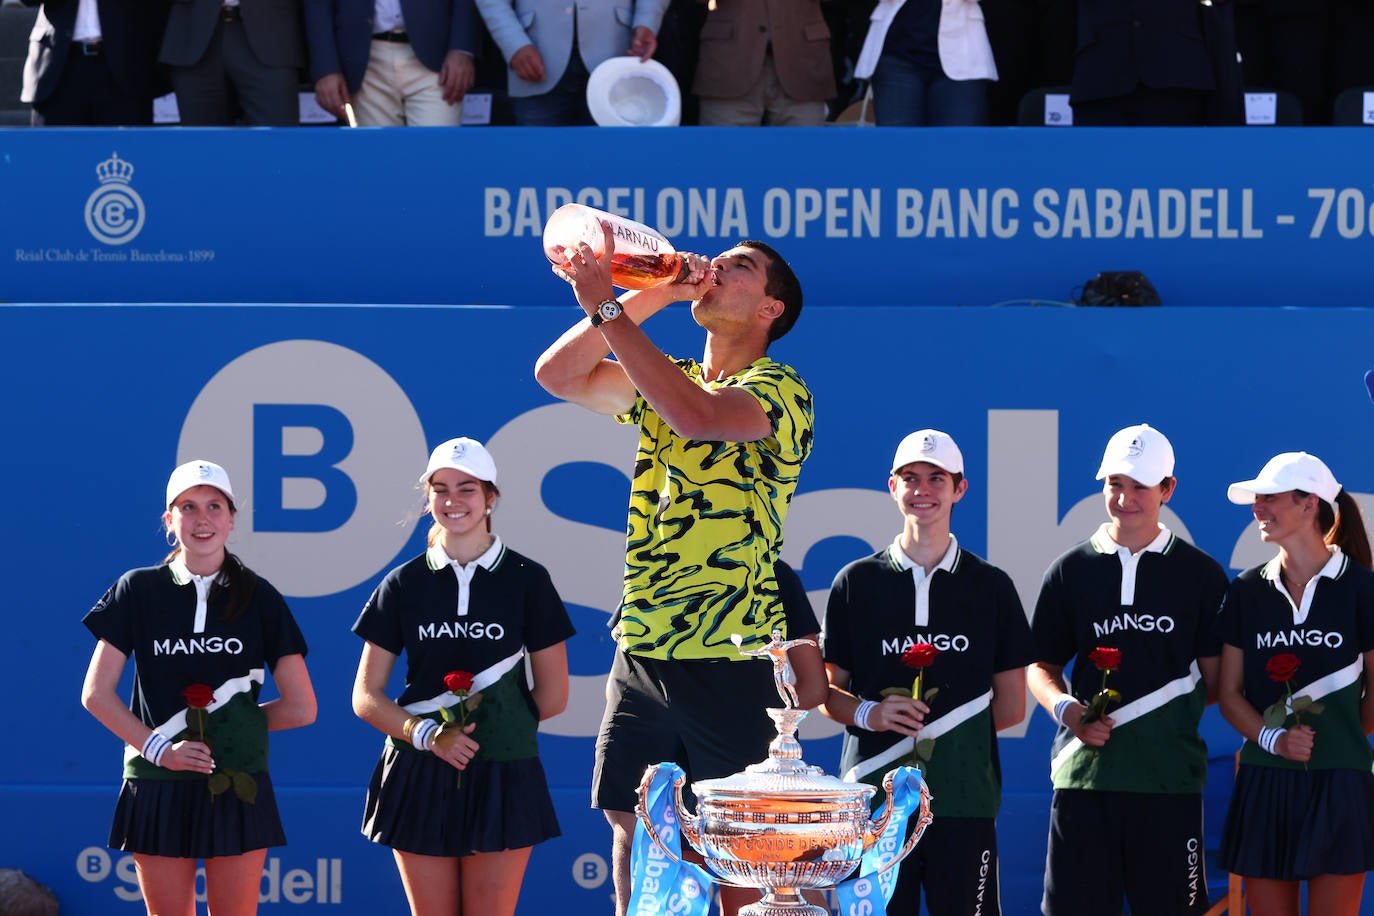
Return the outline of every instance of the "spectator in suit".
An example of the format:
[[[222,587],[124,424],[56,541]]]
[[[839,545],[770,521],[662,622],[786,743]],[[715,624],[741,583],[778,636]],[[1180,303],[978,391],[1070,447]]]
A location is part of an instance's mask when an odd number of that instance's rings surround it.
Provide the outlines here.
[[[317,101],[326,110],[342,118],[346,101],[355,103],[357,121],[360,126],[458,126],[461,122],[462,100],[475,81],[474,53],[479,39],[477,12],[473,0],[305,0],[305,21]]]
[[[826,121],[826,101],[837,95],[830,46],[831,33],[818,0],[710,0],[700,38],[699,59],[692,91],[699,99],[699,123],[712,126],[816,126]]]
[[[1216,86],[1212,59],[1203,33],[1198,0],[1078,0],[1078,47],[1075,58],[1071,94],[1075,125],[1100,126],[1174,125],[1179,126],[1207,124],[1210,98]]]
[[[657,49],[656,35],[669,0],[632,0],[627,6],[610,0],[476,0],[480,14],[510,68],[508,92],[517,126],[557,126],[594,124],[586,103],[586,84],[592,69],[607,59],[627,52],[647,61]]]
[[[980,2],[973,0],[879,0],[856,67],[856,76],[873,78],[875,123],[879,126],[982,126],[988,122],[988,82],[998,79]]]
[[[161,91],[157,56],[167,12],[166,0],[25,0],[26,5],[40,5],[24,68],[21,101],[33,104],[31,123],[35,126],[81,125],[92,126],[149,125],[153,122],[152,101]]]
[[[290,126],[299,124],[298,83],[305,59],[300,0],[178,0],[171,4],[160,60],[169,66],[182,126],[234,125],[236,118],[235,95],[249,126]]]

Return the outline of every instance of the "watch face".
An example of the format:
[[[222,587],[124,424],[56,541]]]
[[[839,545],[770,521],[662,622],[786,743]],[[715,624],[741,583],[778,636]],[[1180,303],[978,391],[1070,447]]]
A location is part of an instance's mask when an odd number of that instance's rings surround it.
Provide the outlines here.
[[[608,300],[599,304],[599,312],[604,320],[612,320],[621,314],[621,307],[618,302]]]

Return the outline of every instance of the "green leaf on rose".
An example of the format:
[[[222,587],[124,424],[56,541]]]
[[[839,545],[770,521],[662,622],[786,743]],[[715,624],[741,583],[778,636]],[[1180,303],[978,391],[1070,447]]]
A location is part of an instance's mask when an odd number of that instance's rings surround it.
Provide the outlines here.
[[[1310,712],[1314,714],[1320,714],[1324,709],[1324,705],[1314,700],[1307,696],[1294,697],[1291,702],[1292,708],[1294,713]]]
[[[225,792],[231,787],[232,783],[231,777],[223,771],[219,771],[210,775],[208,779],[209,790],[212,796],[217,796]]]
[[[927,704],[931,701],[939,694],[939,687],[932,687],[925,691],[923,699]]]
[[[258,786],[254,777],[247,773],[235,771],[232,776],[233,788],[237,797],[242,801],[249,804],[255,803],[258,791]]]
[[[1266,727],[1273,728],[1282,728],[1287,718],[1287,711],[1283,702],[1280,701],[1266,708],[1263,714],[1263,723]]]
[[[902,696],[910,698],[912,694],[911,688],[899,687],[889,687],[880,691],[880,696]]]
[[[469,713],[473,712],[480,706],[483,697],[482,693],[478,692],[469,696],[466,701],[466,707]]]
[[[915,755],[922,763],[928,763],[933,755],[935,743],[935,739],[926,739],[915,742]]]

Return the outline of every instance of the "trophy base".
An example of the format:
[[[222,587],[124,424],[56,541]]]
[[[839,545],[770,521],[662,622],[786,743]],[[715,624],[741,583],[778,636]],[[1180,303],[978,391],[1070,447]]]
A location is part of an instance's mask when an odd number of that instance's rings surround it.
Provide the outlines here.
[[[763,900],[740,908],[738,916],[829,916],[829,911],[825,908],[808,903],[796,889],[773,888],[765,893]]]

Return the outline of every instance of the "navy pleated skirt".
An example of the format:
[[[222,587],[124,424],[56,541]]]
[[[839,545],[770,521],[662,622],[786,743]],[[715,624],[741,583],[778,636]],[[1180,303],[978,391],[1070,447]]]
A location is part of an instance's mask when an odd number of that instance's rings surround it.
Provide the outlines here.
[[[1224,870],[1247,877],[1290,881],[1305,880],[1322,874],[1355,874],[1374,869],[1374,773],[1345,769],[1309,771],[1245,765],[1239,768],[1221,839],[1218,862]]]
[[[211,797],[206,779],[176,780],[125,780],[117,802],[109,842],[110,847],[128,852],[179,858],[208,858],[238,855],[251,850],[286,845],[286,841],[269,773],[253,774],[258,790],[254,803],[241,801],[232,790]]]
[[[362,831],[371,841],[402,851],[426,855],[450,857],[528,847],[561,834],[541,761],[536,757],[512,761],[473,761],[462,773],[460,787],[457,770],[432,754],[397,748],[387,742],[368,789]]]

